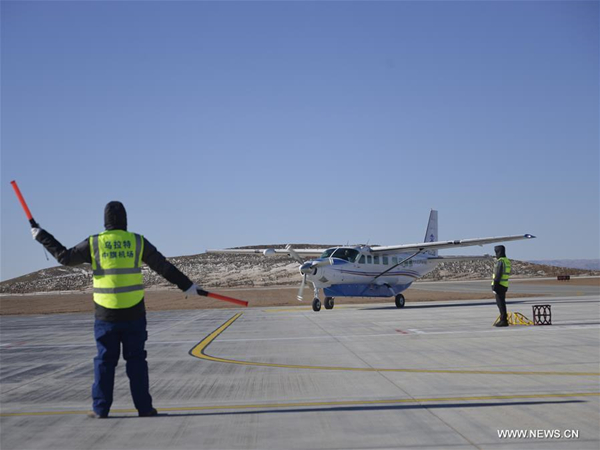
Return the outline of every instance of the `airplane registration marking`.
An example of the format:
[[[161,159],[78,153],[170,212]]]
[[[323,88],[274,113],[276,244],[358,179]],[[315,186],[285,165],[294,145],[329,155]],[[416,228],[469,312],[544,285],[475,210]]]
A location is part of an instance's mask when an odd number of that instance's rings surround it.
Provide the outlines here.
[[[172,407],[166,408],[157,408],[159,413],[170,412],[225,410],[266,409],[306,408],[333,407],[374,405],[393,405],[444,402],[471,402],[497,400],[512,400],[583,397],[600,397],[600,392],[576,392],[574,393],[517,394],[499,395],[489,395],[458,397],[418,398],[385,399],[375,400],[362,400],[311,402],[272,403],[260,404],[218,405]],[[90,411],[74,410],[68,411],[25,412],[13,413],[0,413],[0,417],[34,416],[55,415],[86,415]],[[137,409],[112,409],[111,413],[137,413]],[[470,403],[465,403],[464,408],[470,407]],[[427,409],[427,404],[422,406]]]
[[[210,344],[242,315],[242,313],[237,313],[190,350],[189,354],[197,358],[214,362],[218,362],[241,365],[284,368],[318,370],[354,371],[367,372],[391,372],[414,373],[453,374],[508,375],[535,375],[558,376],[600,376],[600,372],[575,372],[553,371],[509,371],[453,369],[420,369],[398,368],[375,368],[369,367],[365,368],[353,367],[318,366],[270,363],[236,360],[224,358],[208,355],[205,351]]]

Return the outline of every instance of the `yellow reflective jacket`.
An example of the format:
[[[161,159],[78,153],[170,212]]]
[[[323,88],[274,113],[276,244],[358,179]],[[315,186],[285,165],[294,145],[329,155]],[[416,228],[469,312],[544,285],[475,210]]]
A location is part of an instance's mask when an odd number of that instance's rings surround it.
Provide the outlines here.
[[[141,270],[144,241],[143,236],[122,230],[109,230],[89,237],[93,274],[93,301],[105,308],[114,309],[123,309],[133,307],[144,298],[143,276]]]
[[[500,257],[494,268],[494,272],[492,276],[492,285],[497,283],[507,288],[509,287],[509,278],[511,271],[511,263],[509,259],[505,257]],[[503,266],[503,272],[499,280],[496,279],[496,267],[499,262],[502,262]]]

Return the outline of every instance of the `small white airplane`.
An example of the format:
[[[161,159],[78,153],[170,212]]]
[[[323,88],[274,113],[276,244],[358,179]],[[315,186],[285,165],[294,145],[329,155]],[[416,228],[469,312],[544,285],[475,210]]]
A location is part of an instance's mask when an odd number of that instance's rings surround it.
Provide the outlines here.
[[[536,238],[530,234],[445,241],[437,241],[438,231],[438,211],[431,210],[424,243],[370,247],[366,245],[333,247],[325,249],[293,249],[290,244],[284,249],[241,249],[207,250],[207,253],[260,253],[266,256],[286,254],[298,262],[302,280],[297,298],[301,301],[303,297],[303,291],[307,281],[312,283],[314,289],[313,310],[320,311],[319,289],[323,289],[325,295],[324,302],[325,309],[333,309],[335,297],[394,297],[396,306],[403,309],[406,298],[400,293],[409,288],[414,281],[435,269],[440,262],[462,260],[487,259],[491,256],[462,256],[446,257],[438,256],[438,250],[449,248],[475,246],[494,243]],[[301,256],[318,258],[305,262]]]

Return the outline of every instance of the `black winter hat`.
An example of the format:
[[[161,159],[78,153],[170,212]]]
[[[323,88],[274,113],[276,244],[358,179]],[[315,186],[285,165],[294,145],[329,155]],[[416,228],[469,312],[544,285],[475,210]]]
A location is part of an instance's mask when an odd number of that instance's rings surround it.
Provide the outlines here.
[[[110,201],[106,206],[104,212],[104,225],[106,230],[127,230],[127,216],[126,211],[122,203],[117,201]]]
[[[495,253],[497,258],[504,257],[506,257],[505,248],[506,247],[502,245],[498,245],[494,247]]]

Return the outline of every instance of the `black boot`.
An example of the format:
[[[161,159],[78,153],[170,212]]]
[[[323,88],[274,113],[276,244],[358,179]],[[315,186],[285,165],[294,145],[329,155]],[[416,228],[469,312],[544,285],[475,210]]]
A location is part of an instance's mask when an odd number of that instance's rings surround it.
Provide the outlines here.
[[[154,408],[150,409],[152,410],[143,413],[139,412],[138,411],[138,416],[141,417],[149,417],[156,416],[158,415],[158,411]]]

